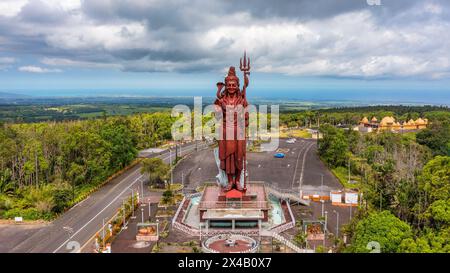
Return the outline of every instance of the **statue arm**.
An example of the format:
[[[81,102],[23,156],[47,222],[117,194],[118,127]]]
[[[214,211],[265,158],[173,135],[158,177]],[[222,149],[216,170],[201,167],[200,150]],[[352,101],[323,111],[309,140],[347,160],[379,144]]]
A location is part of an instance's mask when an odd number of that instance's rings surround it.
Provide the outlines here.
[[[249,84],[249,80],[248,75],[251,73],[247,71],[245,71],[244,74],[244,83],[242,91],[242,97],[245,98],[246,98],[246,90]]]

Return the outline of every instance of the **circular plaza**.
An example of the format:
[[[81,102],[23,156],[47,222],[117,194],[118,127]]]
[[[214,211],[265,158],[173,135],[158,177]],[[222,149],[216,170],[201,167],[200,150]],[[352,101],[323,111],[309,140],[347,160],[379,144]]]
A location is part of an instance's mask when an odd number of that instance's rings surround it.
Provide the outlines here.
[[[202,242],[202,247],[203,251],[207,253],[254,253],[258,251],[259,244],[256,240],[248,236],[235,234],[220,234],[211,237]]]

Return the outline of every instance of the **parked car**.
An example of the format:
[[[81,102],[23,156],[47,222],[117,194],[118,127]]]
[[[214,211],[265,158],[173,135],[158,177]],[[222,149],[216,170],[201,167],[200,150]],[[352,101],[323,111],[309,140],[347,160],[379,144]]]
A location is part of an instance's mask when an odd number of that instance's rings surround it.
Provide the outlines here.
[[[278,153],[274,154],[274,157],[277,158],[284,158],[285,156],[285,154],[283,153]]]

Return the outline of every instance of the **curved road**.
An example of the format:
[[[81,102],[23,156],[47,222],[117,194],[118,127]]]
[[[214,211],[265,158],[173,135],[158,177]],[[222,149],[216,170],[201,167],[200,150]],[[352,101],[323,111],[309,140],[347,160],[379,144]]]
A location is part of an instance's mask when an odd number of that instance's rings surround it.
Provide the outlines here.
[[[139,164],[108,183],[92,194],[87,198],[70,209],[47,226],[41,229],[19,244],[10,250],[10,252],[30,252],[43,253],[70,252],[75,251],[87,243],[103,225],[103,221],[111,218],[118,210],[122,205],[124,199],[129,198],[133,191],[135,193],[141,189],[141,182],[145,179],[140,172],[141,167]],[[184,144],[182,150],[182,155],[186,155],[196,150],[196,143],[192,144]],[[170,152],[166,150],[155,156],[163,159],[168,164],[170,160]],[[204,143],[199,143],[197,148],[202,148],[208,145]],[[174,151],[172,151],[172,159],[174,159]]]

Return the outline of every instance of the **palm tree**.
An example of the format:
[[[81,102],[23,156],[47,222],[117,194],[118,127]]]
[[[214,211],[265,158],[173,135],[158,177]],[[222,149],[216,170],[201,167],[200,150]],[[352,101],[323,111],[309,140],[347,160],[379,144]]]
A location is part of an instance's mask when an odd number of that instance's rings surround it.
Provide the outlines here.
[[[0,170],[0,194],[5,194],[9,196],[15,195],[14,194],[15,190],[15,186],[12,180],[11,179],[11,171],[8,169],[6,169],[3,171]]]

